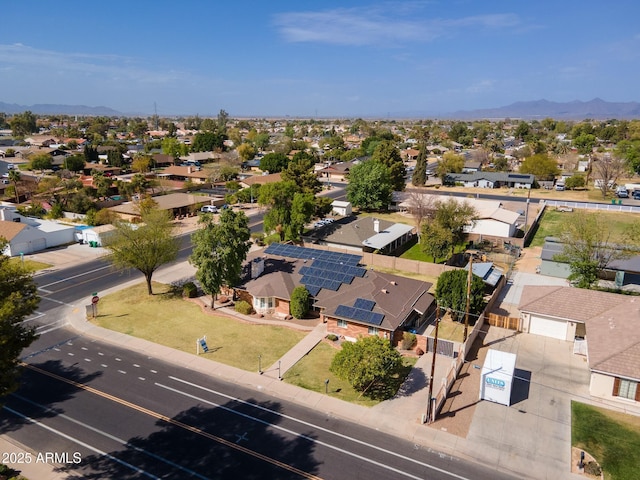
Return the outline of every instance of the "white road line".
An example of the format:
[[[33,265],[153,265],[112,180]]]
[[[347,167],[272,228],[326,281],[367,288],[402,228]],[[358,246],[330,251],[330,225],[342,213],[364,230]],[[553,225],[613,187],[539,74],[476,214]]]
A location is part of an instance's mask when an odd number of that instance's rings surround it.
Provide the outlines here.
[[[42,423],[37,421],[32,418],[5,406],[3,408],[11,413],[32,423],[59,436],[75,443],[95,453],[106,457],[136,472],[154,480],[161,480],[161,478],[153,475],[141,469],[119,459],[76,438],[59,431]]]
[[[144,377],[138,377],[139,380],[144,381],[147,379]]]
[[[47,294],[49,294],[53,293],[52,291],[39,287],[36,289]]]
[[[157,374],[158,372],[157,371],[152,369],[152,370],[149,371],[152,373]]]
[[[140,368],[140,365],[136,364],[133,364],[134,367],[139,368]]]
[[[115,360],[118,361],[122,361],[120,358],[116,357]]]
[[[66,353],[70,356],[74,356],[75,354],[71,352]]]
[[[51,301],[52,302],[60,305],[64,305],[70,307],[75,307],[75,305],[74,304],[70,304],[54,299],[49,297],[41,296],[40,298],[43,300]]]
[[[61,326],[64,322],[60,320],[59,320],[46,324],[37,326],[35,330],[36,330],[36,333],[40,333],[40,331],[49,328],[47,327],[57,326]]]
[[[39,404],[17,394],[12,395],[25,402],[40,408],[46,412],[54,413],[58,417],[62,418],[68,421],[81,426],[87,429],[119,443],[158,460],[175,468],[185,472],[191,475],[204,480],[208,480],[207,478],[185,467],[179,465],[158,455],[136,446],[125,440],[98,429],[92,426],[61,413],[43,405]]]
[[[104,364],[101,364],[101,367],[104,368],[108,368],[108,365]]]
[[[86,347],[81,347],[82,350],[87,351],[88,351],[88,348]]]
[[[41,331],[37,331],[37,332],[39,335],[43,335],[49,333],[58,329],[63,328],[67,325],[65,324],[60,324],[57,326],[53,327],[46,330]]]
[[[56,347],[57,348],[54,348],[55,351],[60,352],[61,350],[60,349]]]
[[[121,370],[117,370],[118,372],[122,374],[126,374],[126,371]]]
[[[216,407],[237,415],[271,427],[297,437],[302,438],[316,444],[321,445],[327,448],[391,471],[400,475],[416,480],[422,480],[423,478],[408,473],[385,464],[357,454],[348,451],[341,447],[337,447],[310,437],[238,411],[205,399],[156,382],[155,385],[193,399]],[[324,431],[359,444],[413,463],[425,468],[433,470],[460,480],[471,480],[467,478],[414,459],[407,457],[397,453],[342,434],[337,433],[325,428],[303,421],[237,398],[211,390],[189,382],[170,376],[169,378],[183,383],[243,404],[253,407],[316,429]]]
[[[102,267],[86,272],[60,280],[44,285],[41,287],[39,287],[39,289],[44,291],[44,287],[48,287],[77,278],[82,276],[89,275],[104,269],[111,268],[111,265],[107,265]]]
[[[99,357],[100,356],[104,356],[104,353],[102,352],[98,352]]]
[[[84,358],[84,361],[87,362],[91,362],[92,360],[88,358]]]
[[[41,318],[47,314],[40,312],[36,312],[34,315],[20,322],[20,324],[24,324],[27,322],[29,322]]]

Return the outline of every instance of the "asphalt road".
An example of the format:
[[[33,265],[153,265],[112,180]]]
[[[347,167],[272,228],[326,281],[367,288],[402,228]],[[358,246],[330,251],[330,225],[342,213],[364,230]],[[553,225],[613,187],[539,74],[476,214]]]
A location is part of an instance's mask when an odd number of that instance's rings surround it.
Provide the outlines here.
[[[83,308],[78,299],[141,275],[137,271],[117,272],[104,260],[98,260],[38,276],[37,281],[43,295],[39,311],[30,321],[40,325],[40,338],[23,353],[27,365],[21,389],[9,397],[0,415],[0,431],[31,448],[35,455],[51,456],[71,475],[86,478],[136,479],[140,478],[293,479],[302,478],[349,479],[494,479],[511,478],[486,467],[451,457],[319,412],[179,367],[160,359],[80,336],[64,326],[66,313],[71,306]],[[180,261],[190,254],[189,236],[181,238]]]
[[[235,479],[272,478],[377,479],[381,478],[436,479],[494,479],[509,478],[490,469],[444,455],[336,418],[178,367],[164,361],[81,337],[66,329],[58,329],[41,337],[24,358],[28,365],[21,390],[9,397],[5,409],[0,415],[0,429],[37,453],[65,455],[70,461],[64,470],[84,478],[206,478]]]

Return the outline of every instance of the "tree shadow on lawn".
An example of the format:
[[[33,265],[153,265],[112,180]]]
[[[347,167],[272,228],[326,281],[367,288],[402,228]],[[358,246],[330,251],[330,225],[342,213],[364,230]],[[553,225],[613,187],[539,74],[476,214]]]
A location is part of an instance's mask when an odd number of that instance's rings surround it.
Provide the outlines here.
[[[382,401],[390,399],[396,396],[400,397],[410,395],[414,392],[426,386],[426,378],[423,372],[418,369],[414,369],[412,365],[402,365],[392,376],[384,381],[375,383],[368,389],[362,395],[374,400]]]
[[[171,418],[164,418],[156,422],[154,431],[144,436],[131,437],[120,449],[109,451],[106,455],[98,454],[85,457],[80,464],[61,467],[58,471],[81,476],[85,479],[131,479],[149,475],[164,478],[177,478],[256,479],[272,478],[296,480],[318,474],[320,462],[313,457],[316,437],[312,432],[302,432],[293,436],[277,429],[282,420],[280,403],[248,399],[246,404],[230,401],[225,404],[213,407],[195,406],[181,412]]]

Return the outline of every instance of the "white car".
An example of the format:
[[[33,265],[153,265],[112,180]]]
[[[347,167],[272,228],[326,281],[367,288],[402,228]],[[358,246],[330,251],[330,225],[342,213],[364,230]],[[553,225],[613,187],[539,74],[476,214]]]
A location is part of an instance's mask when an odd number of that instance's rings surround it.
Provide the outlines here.
[[[217,211],[219,211],[217,207],[212,205],[206,205],[201,207],[200,211],[204,213],[212,213],[214,214],[219,212]]]

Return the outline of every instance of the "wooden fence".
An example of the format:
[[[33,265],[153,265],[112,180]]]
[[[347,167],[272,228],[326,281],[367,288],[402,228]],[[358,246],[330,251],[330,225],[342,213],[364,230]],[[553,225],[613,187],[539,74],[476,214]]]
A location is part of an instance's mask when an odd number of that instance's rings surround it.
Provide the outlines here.
[[[492,313],[486,313],[486,320],[489,325],[512,330],[520,331],[520,318],[516,317],[511,317],[499,315]]]

